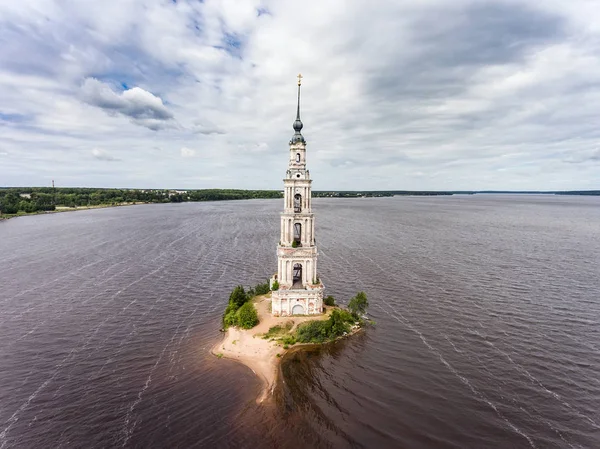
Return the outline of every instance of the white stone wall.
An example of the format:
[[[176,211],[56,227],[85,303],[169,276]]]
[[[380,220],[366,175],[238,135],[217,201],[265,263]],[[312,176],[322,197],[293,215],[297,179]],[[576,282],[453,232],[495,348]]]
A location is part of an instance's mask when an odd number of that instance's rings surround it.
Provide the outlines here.
[[[280,290],[272,292],[272,314],[275,316],[291,316],[295,314],[306,315],[317,315],[323,313],[323,288],[317,288],[312,290]]]

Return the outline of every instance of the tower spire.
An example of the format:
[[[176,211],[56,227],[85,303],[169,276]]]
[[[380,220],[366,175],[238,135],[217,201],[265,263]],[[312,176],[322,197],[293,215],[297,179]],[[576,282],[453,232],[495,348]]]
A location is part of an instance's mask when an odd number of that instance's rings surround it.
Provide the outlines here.
[[[298,79],[298,92],[297,111],[297,115],[296,120],[300,120],[300,94],[302,75],[300,74],[299,73],[297,77]]]
[[[300,94],[302,75],[298,73],[297,79],[298,77],[298,95],[297,110],[297,114],[296,119],[293,125],[293,129],[296,131],[290,143],[294,144],[299,142],[306,143],[304,138],[301,133],[302,127],[303,129],[303,124],[300,118]]]

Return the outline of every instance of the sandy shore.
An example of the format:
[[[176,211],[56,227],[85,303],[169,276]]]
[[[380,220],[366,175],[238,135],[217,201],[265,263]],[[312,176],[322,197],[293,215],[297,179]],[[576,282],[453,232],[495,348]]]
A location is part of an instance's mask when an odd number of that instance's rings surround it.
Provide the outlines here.
[[[256,402],[261,403],[272,395],[275,386],[280,358],[285,351],[279,343],[261,338],[271,327],[292,322],[294,328],[300,323],[312,320],[329,318],[327,314],[313,316],[291,317],[273,317],[269,310],[271,300],[269,294],[256,297],[255,302],[259,317],[259,325],[249,330],[245,330],[231,327],[227,330],[223,340],[212,348],[211,352],[217,356],[235,360],[247,366],[260,378],[263,385],[263,390]]]

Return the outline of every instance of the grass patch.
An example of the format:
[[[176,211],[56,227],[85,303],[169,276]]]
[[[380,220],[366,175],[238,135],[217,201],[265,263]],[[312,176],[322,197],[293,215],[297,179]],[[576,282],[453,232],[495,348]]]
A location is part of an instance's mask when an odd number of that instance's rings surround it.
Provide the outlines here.
[[[282,337],[289,333],[293,325],[293,321],[289,321],[282,325],[277,325],[270,328],[267,333],[264,334],[262,338],[265,339],[273,339]]]
[[[350,332],[352,328],[358,320],[358,317],[346,310],[340,309],[335,309],[331,314],[327,320],[319,320],[309,321],[299,325],[295,336],[297,342],[304,343],[322,343],[333,340]]]
[[[216,354],[217,358],[222,359],[224,355],[222,354],[224,353],[218,353]]]

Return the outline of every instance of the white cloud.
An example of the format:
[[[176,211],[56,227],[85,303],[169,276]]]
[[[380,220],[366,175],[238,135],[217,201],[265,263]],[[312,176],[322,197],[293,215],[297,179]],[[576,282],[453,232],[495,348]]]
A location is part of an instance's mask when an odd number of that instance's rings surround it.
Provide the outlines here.
[[[196,155],[196,151],[192,149],[186,147],[182,147],[180,151],[181,156],[185,158],[188,158],[193,157]]]
[[[584,0],[536,2],[529,0],[479,2],[475,0],[379,1],[376,8],[366,1],[325,0],[320,2],[257,0],[186,2],[143,0],[95,2],[26,0],[19,2],[0,2],[0,39],[9,44],[0,46],[0,144],[11,163],[0,165],[0,178],[8,185],[45,185],[50,172],[72,185],[201,188],[214,186],[248,188],[280,188],[296,106],[295,75],[303,72],[302,117],[308,148],[307,158],[316,189],[597,189],[600,169],[597,159],[600,59],[600,10]],[[89,164],[90,146],[102,151],[95,159],[119,157],[129,163],[99,169],[104,164]],[[202,165],[191,167],[186,157],[201,155]],[[250,170],[260,176],[242,176]]]
[[[92,156],[96,159],[103,161],[118,161],[119,159],[111,155],[106,151],[102,149],[98,148],[94,148],[91,152]]]
[[[81,91],[83,100],[89,104],[96,106],[104,110],[110,114],[114,114],[118,113],[130,117],[134,123],[156,130],[168,126],[164,122],[173,119],[173,115],[164,105],[161,99],[143,89],[136,87],[125,90],[120,94],[113,91],[108,85],[93,78],[88,78],[84,81]]]

